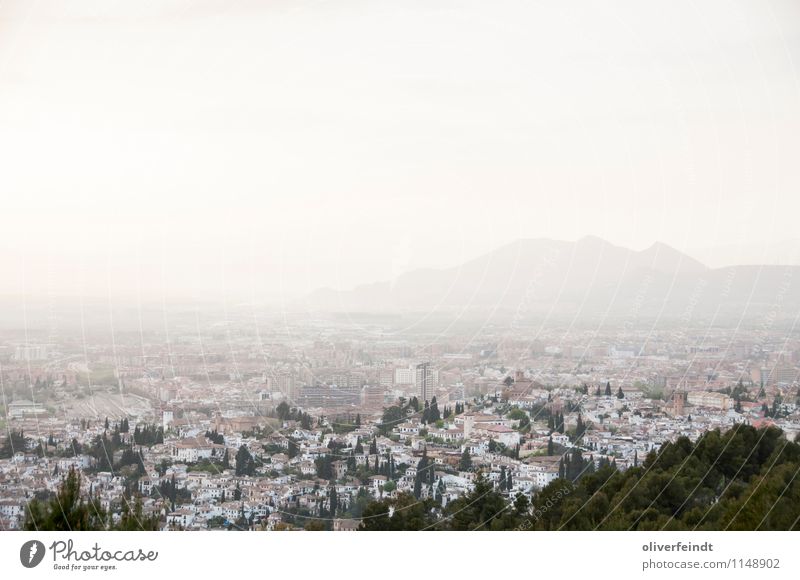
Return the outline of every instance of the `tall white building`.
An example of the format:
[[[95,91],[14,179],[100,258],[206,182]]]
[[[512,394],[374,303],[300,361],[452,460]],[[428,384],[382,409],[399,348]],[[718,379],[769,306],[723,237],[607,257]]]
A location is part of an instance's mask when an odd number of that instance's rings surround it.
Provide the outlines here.
[[[416,366],[416,379],[415,381],[420,402],[429,401],[433,398],[435,392],[435,388],[438,381],[438,372],[434,370],[430,369],[430,365],[427,361]]]

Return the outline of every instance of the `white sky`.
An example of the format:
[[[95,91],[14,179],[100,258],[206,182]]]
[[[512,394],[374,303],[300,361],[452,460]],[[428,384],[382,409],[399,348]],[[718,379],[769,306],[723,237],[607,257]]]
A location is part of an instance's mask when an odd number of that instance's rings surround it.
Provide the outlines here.
[[[628,2],[561,1],[203,1],[29,1],[0,1],[0,294],[37,293],[160,297],[269,296],[385,279],[417,266],[449,266],[522,236],[576,239],[590,233],[639,250],[659,240],[681,249],[726,247],[768,247],[796,237],[800,200],[800,4],[793,0]]]

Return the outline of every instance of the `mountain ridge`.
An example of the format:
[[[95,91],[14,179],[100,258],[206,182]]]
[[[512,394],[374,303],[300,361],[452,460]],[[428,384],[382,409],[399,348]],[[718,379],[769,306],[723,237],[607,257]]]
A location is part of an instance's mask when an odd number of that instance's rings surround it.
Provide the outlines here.
[[[613,244],[596,236],[586,236],[574,242],[541,238],[522,238],[448,268],[420,268],[408,271],[390,280],[358,285],[349,290],[318,289],[307,296],[304,306],[311,310],[368,312],[498,310],[568,311],[578,309],[583,313],[621,313],[630,312],[675,315],[690,310],[707,313],[721,307],[728,313],[782,301],[781,308],[794,308],[800,282],[800,266],[735,266],[714,269],[662,242],[657,242],[642,250],[634,250]]]

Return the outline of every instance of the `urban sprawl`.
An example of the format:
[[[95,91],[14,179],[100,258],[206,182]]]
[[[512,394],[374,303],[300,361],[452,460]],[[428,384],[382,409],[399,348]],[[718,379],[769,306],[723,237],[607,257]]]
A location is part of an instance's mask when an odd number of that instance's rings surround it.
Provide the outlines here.
[[[608,467],[623,472],[641,464],[648,455],[683,435],[693,442],[714,429],[725,432],[738,425],[779,427],[790,441],[800,432],[799,394],[800,340],[787,340],[787,333],[765,329],[679,328],[638,332],[623,326],[603,333],[593,329],[515,330],[486,328],[460,336],[395,333],[381,326],[320,321],[302,326],[277,325],[254,329],[245,323],[218,322],[200,330],[189,327],[165,333],[120,332],[113,340],[12,336],[0,344],[2,395],[0,450],[0,530],[25,528],[29,502],[53,499],[69,476],[79,475],[80,494],[101,509],[111,524],[123,518],[134,498],[142,515],[161,529],[358,530],[371,504],[408,496],[442,509],[483,485],[502,495],[509,503],[533,501],[550,483]]]

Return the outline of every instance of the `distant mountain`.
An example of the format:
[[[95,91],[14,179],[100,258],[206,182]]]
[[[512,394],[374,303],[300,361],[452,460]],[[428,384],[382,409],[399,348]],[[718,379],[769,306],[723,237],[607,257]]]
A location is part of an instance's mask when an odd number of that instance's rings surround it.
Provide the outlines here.
[[[486,311],[526,316],[531,313],[576,316],[653,316],[691,318],[702,316],[752,316],[769,310],[783,317],[796,315],[800,306],[800,266],[745,266],[711,269],[689,256],[659,242],[640,252],[620,247],[596,237],[586,237],[576,242],[536,239],[518,240],[455,267],[443,269],[420,269],[408,272],[391,281],[362,285],[348,291],[318,290],[306,297],[304,306],[313,311],[376,313],[417,312],[453,314]]]

